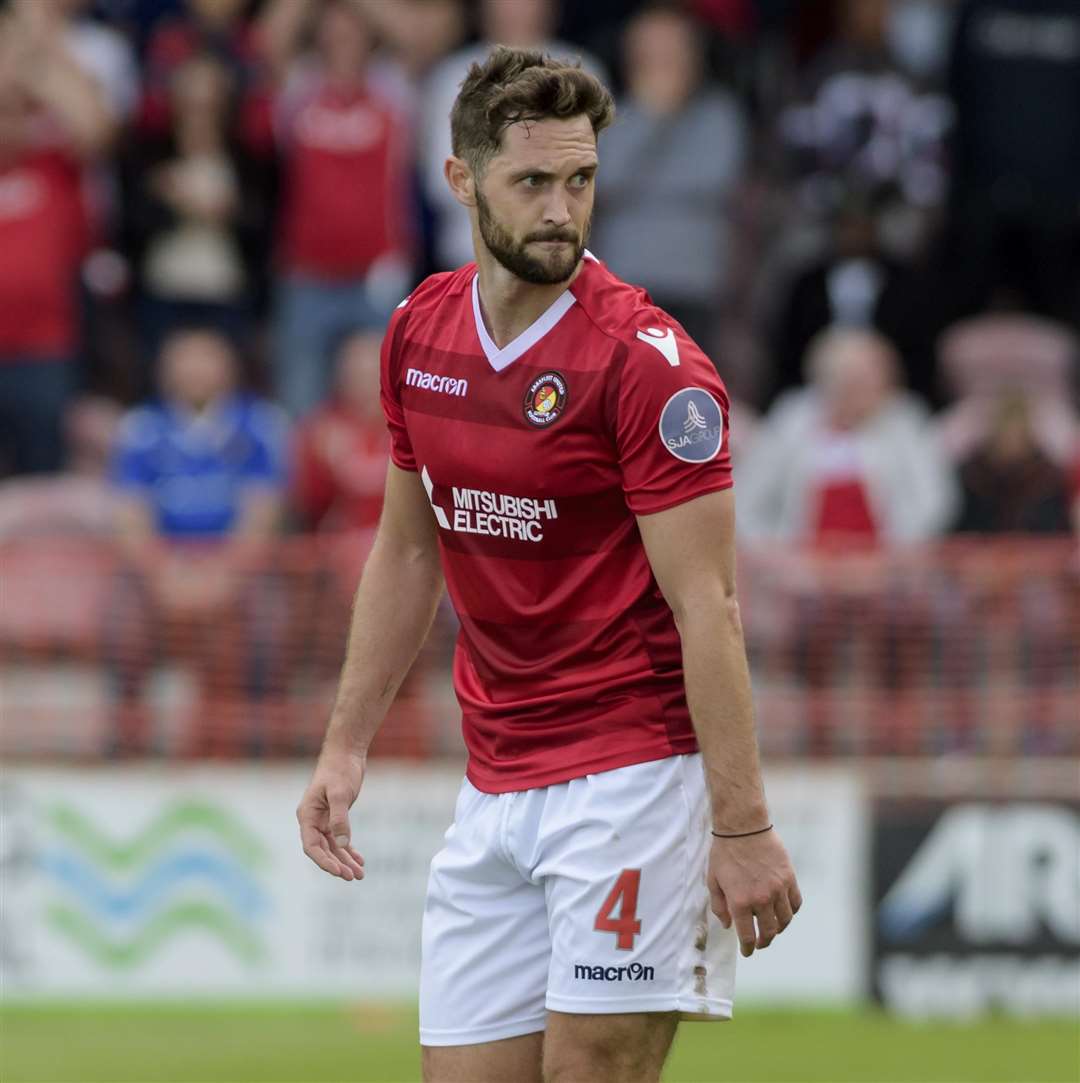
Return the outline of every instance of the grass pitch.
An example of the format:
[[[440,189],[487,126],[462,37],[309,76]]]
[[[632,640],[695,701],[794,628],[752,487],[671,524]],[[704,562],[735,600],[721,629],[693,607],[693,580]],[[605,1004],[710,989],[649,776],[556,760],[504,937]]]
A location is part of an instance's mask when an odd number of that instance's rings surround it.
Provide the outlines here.
[[[419,1080],[415,1009],[405,1007],[306,1003],[283,1005],[8,1006],[0,1011],[0,1080],[4,1083],[312,1083],[383,1083]],[[1080,1020],[1026,1022],[998,1019],[970,1025],[900,1023],[873,1012],[746,1010],[731,1024],[683,1024],[664,1077],[666,1083],[1034,1083],[1076,1083],[1080,1078]]]

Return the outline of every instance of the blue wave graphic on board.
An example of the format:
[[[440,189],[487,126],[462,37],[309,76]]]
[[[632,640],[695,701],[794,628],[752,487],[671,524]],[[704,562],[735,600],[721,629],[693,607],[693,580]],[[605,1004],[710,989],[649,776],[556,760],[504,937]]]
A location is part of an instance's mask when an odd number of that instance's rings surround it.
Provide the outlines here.
[[[40,867],[55,880],[79,895],[87,906],[105,918],[126,918],[143,913],[188,881],[206,881],[220,891],[238,914],[247,917],[256,916],[267,908],[267,898],[248,874],[233,861],[225,860],[211,852],[194,850],[179,852],[161,860],[141,875],[138,880],[128,886],[117,886],[110,883],[90,864],[64,850],[50,850],[40,854],[38,861]]]

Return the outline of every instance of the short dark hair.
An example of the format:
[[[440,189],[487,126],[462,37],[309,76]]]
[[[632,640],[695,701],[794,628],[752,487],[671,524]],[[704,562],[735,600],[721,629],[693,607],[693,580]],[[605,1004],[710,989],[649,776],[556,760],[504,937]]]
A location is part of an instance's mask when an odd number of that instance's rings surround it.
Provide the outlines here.
[[[613,122],[615,110],[612,96],[599,80],[582,69],[580,65],[555,59],[539,51],[496,46],[482,63],[474,63],[463,81],[451,113],[451,134],[453,154],[465,161],[478,176],[488,161],[499,152],[504,129],[515,123],[553,118],[564,119],[587,115],[596,136]]]

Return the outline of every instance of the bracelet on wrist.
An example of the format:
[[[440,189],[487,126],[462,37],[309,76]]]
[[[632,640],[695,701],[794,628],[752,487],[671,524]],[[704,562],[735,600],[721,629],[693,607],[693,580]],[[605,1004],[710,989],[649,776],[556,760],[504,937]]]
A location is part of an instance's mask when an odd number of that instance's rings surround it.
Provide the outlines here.
[[[763,828],[751,831],[739,833],[728,834],[711,831],[712,837],[724,839],[733,839],[753,836],[765,833],[773,829],[773,824],[770,824]]]

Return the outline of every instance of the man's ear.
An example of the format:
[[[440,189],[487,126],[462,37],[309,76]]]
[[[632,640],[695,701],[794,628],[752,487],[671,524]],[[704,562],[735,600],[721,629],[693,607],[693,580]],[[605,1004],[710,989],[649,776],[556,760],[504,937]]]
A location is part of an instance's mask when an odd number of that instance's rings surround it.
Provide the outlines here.
[[[475,179],[471,169],[463,160],[454,156],[449,156],[444,165],[444,174],[451,191],[457,201],[465,207],[470,208],[476,205]]]

